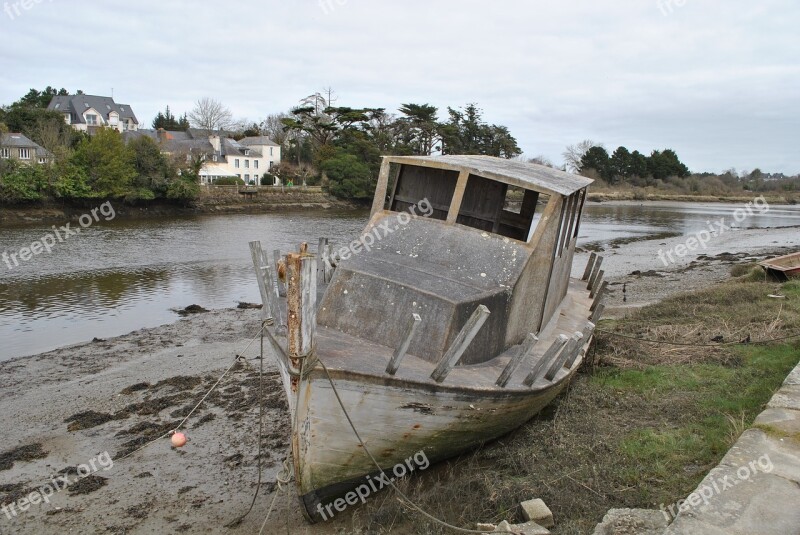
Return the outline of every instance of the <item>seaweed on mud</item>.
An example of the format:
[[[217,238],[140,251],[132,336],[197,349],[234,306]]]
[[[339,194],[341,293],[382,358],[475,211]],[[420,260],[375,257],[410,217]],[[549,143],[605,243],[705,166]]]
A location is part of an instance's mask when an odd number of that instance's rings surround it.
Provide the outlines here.
[[[42,444],[38,443],[22,446],[5,452],[0,455],[0,471],[9,470],[13,467],[14,463],[20,461],[30,461],[45,458],[50,453],[45,451],[44,450]]]
[[[121,393],[123,395],[130,395],[136,392],[143,391],[149,389],[151,385],[147,382],[140,382],[129,386],[122,390]]]
[[[72,496],[89,494],[94,492],[107,485],[109,479],[95,475],[91,475],[74,482],[69,488],[69,494]]]
[[[67,430],[70,432],[86,429],[94,428],[115,419],[115,416],[109,413],[103,413],[91,410],[89,410],[74,414],[63,421],[69,424]]]

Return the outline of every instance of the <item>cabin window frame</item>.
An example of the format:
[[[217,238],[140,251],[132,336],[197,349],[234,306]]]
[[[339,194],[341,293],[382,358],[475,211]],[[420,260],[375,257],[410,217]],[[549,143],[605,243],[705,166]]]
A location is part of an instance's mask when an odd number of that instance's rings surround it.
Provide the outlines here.
[[[503,200],[495,217],[494,230],[485,230],[469,225],[462,225],[475,230],[480,230],[491,233],[499,237],[510,239],[530,246],[537,234],[537,230],[543,223],[542,215],[548,206],[558,195],[553,193],[534,188],[518,186],[479,175],[470,173],[470,169],[442,167],[431,167],[434,169],[459,173],[445,219],[435,218],[449,224],[462,224],[457,221],[459,217],[465,194],[471,176],[505,185]],[[510,186],[515,186],[527,192],[536,193],[536,198],[524,239],[518,239],[498,232],[504,206],[505,196]],[[401,177],[404,166],[414,166],[415,164],[396,162],[389,158],[384,158],[380,170],[371,212],[371,217],[382,211],[397,212],[391,208],[395,204],[397,187]],[[561,196],[565,198],[570,198],[580,192],[576,192],[569,196]],[[396,172],[392,173],[392,165],[397,166]],[[390,179],[392,179],[391,192],[389,192]],[[579,201],[578,206],[582,209],[583,203]],[[420,168],[425,165],[415,165]]]

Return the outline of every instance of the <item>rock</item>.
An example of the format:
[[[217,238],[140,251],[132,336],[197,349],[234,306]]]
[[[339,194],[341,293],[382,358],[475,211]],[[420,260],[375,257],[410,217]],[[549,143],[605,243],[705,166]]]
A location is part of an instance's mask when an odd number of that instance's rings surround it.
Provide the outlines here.
[[[520,503],[525,521],[532,521],[546,528],[554,527],[555,524],[552,512],[547,506],[543,500],[539,499],[534,499]]]
[[[477,531],[487,532],[491,532],[495,531],[496,527],[496,525],[488,523],[477,523],[476,528]]]
[[[549,535],[550,531],[535,522],[528,522],[521,524],[510,524],[506,521],[502,521],[495,529],[494,532],[509,532],[518,535]]]
[[[177,311],[178,314],[182,316],[186,316],[190,314],[206,313],[210,311],[196,304],[192,304],[183,309]]]
[[[601,522],[596,527],[592,535],[661,535],[668,526],[669,523],[663,512],[657,510],[637,509],[610,509]]]

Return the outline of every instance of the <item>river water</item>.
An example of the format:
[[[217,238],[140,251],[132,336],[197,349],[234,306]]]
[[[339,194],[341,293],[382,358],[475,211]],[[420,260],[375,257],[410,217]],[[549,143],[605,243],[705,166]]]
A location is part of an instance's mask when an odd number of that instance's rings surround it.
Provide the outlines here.
[[[209,216],[164,219],[99,221],[44,253],[10,268],[0,261],[0,360],[43,352],[63,346],[123,334],[137,329],[169,323],[179,318],[175,310],[195,303],[209,309],[234,307],[239,301],[260,302],[249,254],[248,241],[261,240],[269,256],[275,247],[285,252],[307,240],[313,249],[320,235],[340,244],[352,240],[364,226],[369,213],[364,211]],[[578,246],[594,243],[603,245],[651,237],[692,233],[723,217],[731,225],[734,211],[743,205],[723,204],[622,202],[586,205]],[[0,253],[17,253],[53,230],[48,223],[0,229]],[[757,212],[737,225],[744,228],[800,226],[800,206],[772,206],[763,215]]]

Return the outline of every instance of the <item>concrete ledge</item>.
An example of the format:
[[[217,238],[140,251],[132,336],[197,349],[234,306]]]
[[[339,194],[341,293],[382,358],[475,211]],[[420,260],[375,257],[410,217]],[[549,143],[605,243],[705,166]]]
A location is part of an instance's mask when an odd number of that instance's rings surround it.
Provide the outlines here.
[[[717,467],[711,470],[698,487],[677,510],[679,514],[663,534],[668,535],[695,535],[699,534],[718,535],[800,535],[800,365],[798,365],[769,403],[767,409],[758,416],[752,428],[744,432]]]

